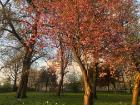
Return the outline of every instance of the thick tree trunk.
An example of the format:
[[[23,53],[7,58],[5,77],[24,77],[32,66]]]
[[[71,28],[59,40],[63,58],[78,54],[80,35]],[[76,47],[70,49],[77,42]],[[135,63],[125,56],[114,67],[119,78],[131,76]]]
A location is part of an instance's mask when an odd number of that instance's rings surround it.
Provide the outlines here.
[[[84,105],[93,105],[95,103],[94,96],[94,90],[95,92],[94,88],[95,84],[94,81],[95,83],[94,79],[95,77],[94,76],[94,71],[95,73],[94,68],[92,64],[91,67],[86,69],[83,63],[82,62],[82,61],[78,55],[75,48],[72,49],[73,53],[73,54],[76,60],[79,65],[80,68],[82,72],[82,74],[84,85]]]
[[[22,70],[21,79],[17,92],[17,98],[26,98],[27,96],[26,97],[27,85],[28,81],[29,71],[31,64],[32,52],[31,51],[27,51],[24,58],[23,62],[23,66]]]
[[[95,100],[95,94],[97,93],[93,93],[96,91],[95,88],[96,90],[95,86],[96,88],[95,84],[96,86],[95,81],[96,80],[95,77],[96,79],[94,72],[95,74],[94,68],[92,68],[88,69],[82,70],[83,79],[84,83],[84,105],[93,105],[95,102],[94,98]],[[85,68],[81,66],[83,66],[84,65],[80,65],[81,68]]]
[[[28,64],[26,65],[22,65],[24,66],[22,72],[23,70],[20,83],[17,93],[17,98],[26,98],[27,85],[28,81],[29,70],[30,66]]]
[[[84,92],[84,105],[93,105],[93,103],[94,95],[92,90],[91,87],[86,86]]]
[[[96,94],[94,92],[97,90],[94,90],[95,88],[94,89],[95,85],[94,81],[95,82],[93,79],[93,71],[89,71],[88,76],[87,74],[85,79],[84,77],[84,105],[93,105],[95,102],[94,98],[95,99],[94,95]],[[85,75],[85,74],[84,73],[84,75]]]
[[[140,82],[140,73],[137,73],[135,79],[133,91],[132,101],[132,105],[138,105],[138,98],[139,94]]]
[[[96,73],[94,68],[92,64],[91,67],[88,69],[84,71],[86,72],[82,72],[83,76],[84,84],[84,105],[93,105],[95,102],[94,98],[95,99],[96,92],[95,88],[96,90],[96,82],[95,84],[96,80]]]

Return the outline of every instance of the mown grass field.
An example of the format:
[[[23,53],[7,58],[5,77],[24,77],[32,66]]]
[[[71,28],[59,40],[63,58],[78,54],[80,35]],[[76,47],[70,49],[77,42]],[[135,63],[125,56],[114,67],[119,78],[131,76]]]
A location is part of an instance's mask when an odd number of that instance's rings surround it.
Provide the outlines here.
[[[15,97],[15,93],[0,93],[0,105],[83,105],[83,94],[81,93],[66,93],[59,97],[58,98],[55,94],[51,93],[40,93],[30,92],[29,94],[28,92],[28,97],[27,99],[17,100]],[[131,96],[130,94],[118,93],[98,93],[98,100],[97,100],[95,105],[131,105]],[[140,103],[140,99],[139,97],[139,101]]]

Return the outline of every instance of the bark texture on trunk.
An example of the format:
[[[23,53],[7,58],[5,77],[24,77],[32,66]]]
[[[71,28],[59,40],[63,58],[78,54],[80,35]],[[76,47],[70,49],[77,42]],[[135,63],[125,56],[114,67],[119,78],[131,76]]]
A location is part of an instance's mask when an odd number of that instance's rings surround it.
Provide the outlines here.
[[[94,90],[93,81],[92,82],[93,78],[92,79],[89,77],[87,77],[87,81],[85,78],[84,81],[84,105],[93,105],[95,100],[94,99],[94,94],[95,96],[94,92],[93,88]]]
[[[140,72],[136,74],[134,85],[133,90],[132,103],[132,105],[138,105],[138,98],[139,94],[140,82]]]
[[[27,51],[24,58],[23,62],[23,66],[22,71],[20,83],[17,91],[17,98],[26,98],[27,97],[26,93],[27,89],[27,85],[28,81],[29,72],[31,64],[32,52],[31,51]]]
[[[84,105],[93,105],[95,102],[95,96],[96,92],[95,94],[96,89],[95,91],[96,87],[94,74],[95,72],[93,68],[89,68],[91,69],[85,70],[83,73],[82,71],[84,83]]]
[[[84,91],[85,91],[84,94],[84,105],[93,105],[93,102],[94,96],[93,92],[91,88],[87,86]]]
[[[82,74],[84,85],[84,105],[93,105],[95,102],[94,97],[95,93],[94,95],[95,89],[94,91],[95,87],[94,89],[95,85],[95,79],[96,81],[95,77],[96,79],[94,72],[95,74],[95,69],[93,65],[90,66],[90,68],[85,68],[84,64],[83,64],[81,59],[80,58],[77,54],[75,49],[73,49],[73,54],[76,60],[79,65],[80,68],[82,72]]]

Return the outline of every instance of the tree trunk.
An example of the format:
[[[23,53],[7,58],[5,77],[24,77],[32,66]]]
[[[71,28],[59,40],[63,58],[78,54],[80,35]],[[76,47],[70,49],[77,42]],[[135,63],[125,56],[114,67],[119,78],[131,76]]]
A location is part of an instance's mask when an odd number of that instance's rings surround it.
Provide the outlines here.
[[[29,70],[30,66],[28,65],[22,65],[24,66],[22,70],[23,71],[22,74],[20,83],[17,93],[17,98],[26,98],[27,85],[28,81]]]
[[[46,88],[46,93],[48,90],[48,79],[45,84]]]
[[[59,83],[57,94],[59,97],[63,88],[63,84],[65,72],[65,68],[67,67],[67,63],[69,62],[63,60],[67,60],[66,56],[65,58],[64,49],[65,51],[64,46],[62,41],[62,37],[59,35],[60,49],[60,53],[61,59],[60,57],[61,63],[61,69],[60,67],[61,72],[60,70],[61,74],[60,72],[61,77]]]
[[[17,78],[19,67],[19,65],[17,64],[15,64],[14,73],[15,71],[14,78],[14,82],[12,90],[15,91],[17,90]]]
[[[64,77],[64,68],[65,70],[64,66],[63,55],[61,55],[61,74],[60,72],[61,76],[59,83],[57,95],[60,96],[62,89]],[[63,54],[62,52],[61,54]],[[61,50],[62,50],[62,49],[61,48]]]
[[[82,71],[83,78],[84,84],[84,105],[93,105],[95,102],[94,98],[95,99],[94,95],[95,97],[95,93],[94,92],[96,91],[95,88],[96,90],[95,86],[96,88],[95,84],[96,86],[95,81],[95,73],[94,75],[95,72],[93,68],[89,68],[91,69],[86,69]],[[81,64],[80,66],[82,66]]]
[[[84,92],[84,105],[93,105],[93,103],[94,95],[92,90],[91,87],[86,86]]]
[[[17,90],[17,84],[16,86],[17,78],[15,75],[14,82],[12,90],[15,91]]]
[[[95,87],[94,89],[95,86],[93,78],[93,71],[89,71],[91,72],[88,72],[88,76],[87,74],[85,79],[84,77],[84,105],[93,105],[94,103],[94,102],[95,96],[94,98],[95,93],[94,95],[95,89],[94,91]],[[84,73],[84,75],[85,75],[85,74]]]
[[[73,50],[73,55],[75,58],[77,62],[78,63],[80,68],[82,72],[82,74],[84,85],[84,105],[93,105],[95,103],[94,96],[94,85],[95,87],[94,78],[94,71],[95,73],[93,65],[88,69],[89,68],[86,69],[83,63],[82,62],[82,61],[78,55],[75,48],[73,46],[72,52]]]
[[[116,91],[116,83],[114,81],[112,84],[114,88],[115,93]]]
[[[94,81],[93,79],[94,82],[94,85],[93,89],[94,93],[94,98],[97,99],[97,93],[96,95],[97,91],[96,90],[97,82],[99,75],[99,70],[98,63],[95,63],[95,72],[92,73],[94,73],[93,76]]]
[[[94,98],[97,99],[97,93],[96,88],[96,84],[95,82],[93,90],[94,92]]]
[[[132,105],[138,105],[138,98],[140,85],[140,73],[137,73],[135,79],[133,90],[132,103]]]
[[[27,96],[26,97],[27,85],[28,81],[29,71],[31,64],[32,52],[31,51],[27,51],[24,58],[23,62],[23,66],[22,70],[21,79],[18,90],[17,91],[17,98],[26,98]]]
[[[60,94],[62,90],[63,87],[61,86],[63,86],[64,74],[63,72],[61,75],[61,78],[59,82],[58,91],[57,95],[60,96]]]
[[[108,86],[108,93],[110,89],[109,90],[109,82],[107,88]]]

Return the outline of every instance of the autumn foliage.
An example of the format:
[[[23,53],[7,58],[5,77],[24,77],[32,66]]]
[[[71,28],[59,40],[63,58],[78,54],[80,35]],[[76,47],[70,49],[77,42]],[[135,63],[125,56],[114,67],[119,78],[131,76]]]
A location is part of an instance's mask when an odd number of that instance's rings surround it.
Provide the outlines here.
[[[117,56],[121,51],[125,51],[127,47],[126,48],[125,38],[134,32],[134,30],[130,30],[131,29],[130,25],[132,25],[136,22],[135,11],[136,13],[134,6],[133,8],[134,1],[130,0],[126,1],[118,0],[109,1],[99,0],[101,1],[83,0],[56,0],[51,2],[42,0],[41,1],[36,0],[32,1],[32,4],[34,4],[30,6],[25,9],[27,14],[30,16],[31,20],[24,20],[24,23],[30,23],[26,21],[30,21],[31,23],[27,25],[27,29],[33,30],[33,26],[36,20],[37,28],[37,35],[35,35],[35,39],[39,35],[45,35],[45,37],[49,38],[52,42],[56,43],[56,39],[57,39],[59,34],[61,34],[63,38],[63,42],[67,44],[68,48],[73,46],[77,48],[84,48],[83,54],[84,53],[91,53],[93,56],[95,58],[103,57],[105,59],[109,58],[115,55]],[[29,39],[31,43],[34,38],[29,38]],[[39,41],[45,43],[44,40],[40,39],[43,41]],[[132,8],[129,9],[128,7],[132,7]],[[38,16],[35,18],[36,14]]]
[[[78,63],[82,73],[84,81],[84,105],[93,105],[94,92],[93,87],[94,89],[96,84],[95,79],[97,71],[97,67],[95,65],[100,62],[100,59],[103,59],[103,61],[112,66],[119,65],[117,64],[123,63],[124,65],[125,60],[131,59],[132,50],[134,50],[134,46],[138,48],[137,42],[132,44],[131,38],[135,37],[138,33],[137,25],[136,25],[138,21],[136,7],[137,9],[135,0],[28,0],[22,1],[20,0],[19,5],[21,18],[20,21],[22,28],[18,31],[22,37],[26,39],[23,44],[26,49],[27,47],[29,51],[33,51],[35,46],[38,50],[43,49],[49,46],[53,47],[57,47],[61,37],[61,42],[65,48],[72,52],[72,56]],[[129,64],[133,64],[133,60],[130,60]]]
[[[131,0],[100,0],[96,1],[90,0],[55,0],[51,1],[39,0],[32,1],[28,1],[29,5],[24,7],[25,11],[30,17],[26,19],[23,19],[22,23],[26,24],[26,29],[31,30],[33,37],[29,38],[28,43],[32,43],[36,37],[41,41],[37,44],[40,44],[42,48],[46,46],[41,44],[43,42],[43,44],[48,41],[50,41],[53,48],[58,42],[58,38],[61,36],[62,43],[68,48],[69,48],[73,51],[75,58],[79,64],[80,67],[83,74],[85,86],[85,100],[85,105],[93,104],[91,100],[89,102],[88,99],[93,98],[92,93],[93,95],[94,91],[87,88],[92,89],[94,84],[90,83],[92,75],[87,73],[92,72],[91,69],[94,69],[93,65],[98,62],[99,62],[101,57],[106,63],[110,64],[115,65],[125,61],[127,59],[124,56],[126,52],[131,52],[131,46],[128,46],[129,41],[129,37],[136,34],[137,30],[135,29],[137,21],[135,1]],[[41,39],[40,36],[46,37]],[[87,93],[91,91],[91,94]]]

